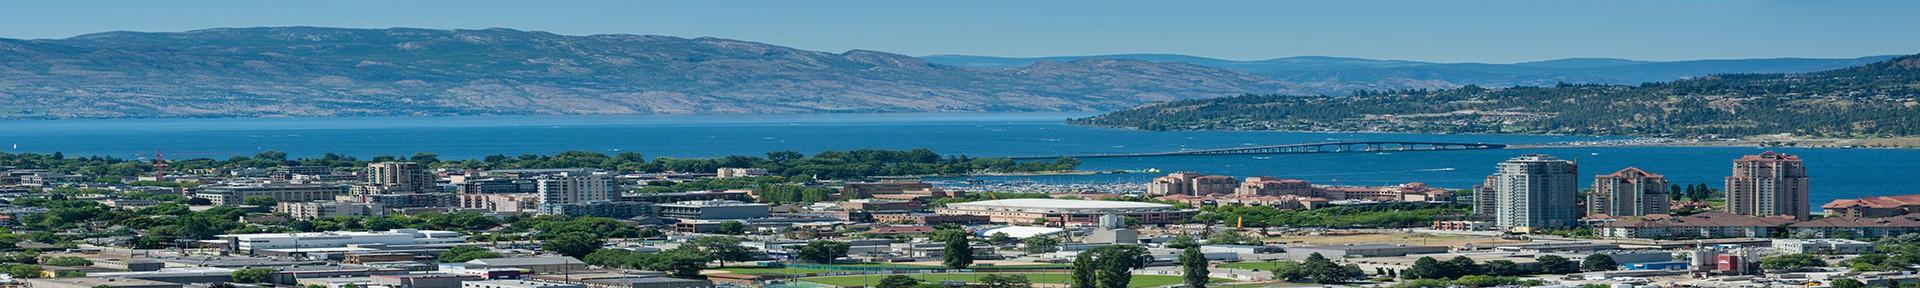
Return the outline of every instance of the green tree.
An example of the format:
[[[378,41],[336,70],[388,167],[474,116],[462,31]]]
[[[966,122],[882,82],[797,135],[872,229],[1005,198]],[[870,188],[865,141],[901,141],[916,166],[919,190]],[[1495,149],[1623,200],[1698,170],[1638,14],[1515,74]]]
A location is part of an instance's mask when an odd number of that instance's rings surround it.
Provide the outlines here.
[[[593,234],[584,232],[567,232],[543,241],[541,246],[545,250],[557,253],[568,257],[581,258],[599,249],[605,245],[605,240]]]
[[[841,242],[822,240],[814,240],[798,248],[796,253],[799,258],[816,263],[830,264],[837,258],[846,256],[850,248],[849,244]]]
[[[1132,275],[1131,270],[1145,267],[1147,263],[1152,260],[1145,248],[1134,245],[1114,245],[1096,248],[1082,253],[1094,253],[1095,282],[1099,288],[1126,288],[1130,283]]]
[[[732,235],[740,235],[745,233],[746,229],[744,224],[738,221],[727,221],[719,224],[714,233]]]
[[[1033,286],[1029,278],[1024,275],[1014,274],[1007,275],[997,274],[987,274],[978,280],[983,288],[1029,288]]]
[[[278,200],[270,196],[260,195],[254,195],[252,196],[247,196],[243,198],[242,204],[253,206],[268,207],[277,206]]]
[[[880,280],[876,288],[911,288],[921,283],[921,281],[915,278],[904,275],[890,275]]]
[[[974,263],[974,252],[967,237],[963,234],[955,237],[950,237],[946,240],[946,244],[943,253],[943,262],[944,266],[950,269],[963,269]]]
[[[1358,271],[1357,265],[1351,270],[1334,263],[1329,259],[1318,253],[1312,253],[1301,263],[1302,269],[1306,269],[1307,279],[1314,283],[1325,284],[1335,284],[1344,283],[1364,276],[1364,272]]]
[[[1069,288],[1097,288],[1098,284],[1097,269],[1098,264],[1093,252],[1089,251],[1085,251],[1076,255],[1072,265],[1069,284]]]
[[[1541,272],[1551,274],[1565,274],[1579,272],[1579,265],[1564,257],[1553,255],[1542,255],[1535,258],[1538,264]]]
[[[1179,249],[1185,249],[1191,247],[1198,247],[1199,245],[1197,241],[1191,237],[1186,235],[1179,235],[1169,240],[1164,246],[1168,248]]]
[[[996,245],[1003,245],[1013,243],[1014,239],[1007,234],[1002,232],[998,232],[991,234],[987,240],[987,242]]]
[[[1761,268],[1769,270],[1797,270],[1807,268],[1828,266],[1825,262],[1817,256],[1806,254],[1790,254],[1767,257],[1760,259]]]
[[[61,257],[53,257],[42,262],[47,265],[72,267],[89,266],[94,264],[93,262],[85,258],[70,256],[65,256]]]
[[[1053,252],[1059,249],[1060,240],[1056,238],[1048,236],[1033,236],[1022,240],[1024,247],[1024,251],[1031,254],[1037,254]]]
[[[1864,283],[1855,279],[1847,278],[1841,278],[1833,280],[1829,284],[1831,288],[1864,288],[1869,287]]]
[[[1586,257],[1581,264],[1582,270],[1591,272],[1592,271],[1608,271],[1616,269],[1618,265],[1609,255],[1599,254],[1593,254]]]
[[[1470,258],[1463,256],[1457,256],[1452,258],[1444,263],[1448,270],[1447,278],[1456,278],[1467,275],[1476,275],[1485,274],[1484,267],[1480,265]]]
[[[1208,260],[1198,247],[1188,247],[1183,250],[1181,255],[1178,260],[1183,269],[1183,277],[1187,288],[1205,288],[1209,281]]]
[[[1421,257],[1414,262],[1410,267],[1399,274],[1402,279],[1445,279],[1449,277],[1446,265],[1431,257]]]
[[[745,240],[737,237],[725,236],[707,236],[693,239],[688,243],[709,257],[722,263],[722,267],[728,262],[746,261],[754,258],[754,252],[748,248],[739,244]]]
[[[231,272],[231,277],[234,282],[243,283],[267,283],[270,279],[271,275],[277,272],[277,270],[260,268],[248,268],[244,269],[241,269]]]
[[[1486,274],[1497,276],[1514,276],[1528,274],[1525,270],[1516,263],[1508,260],[1491,260],[1483,264]]]
[[[465,262],[477,259],[496,258],[504,257],[500,254],[481,247],[467,245],[453,247],[446,251],[439,254],[436,258],[437,261],[444,263],[456,263]]]

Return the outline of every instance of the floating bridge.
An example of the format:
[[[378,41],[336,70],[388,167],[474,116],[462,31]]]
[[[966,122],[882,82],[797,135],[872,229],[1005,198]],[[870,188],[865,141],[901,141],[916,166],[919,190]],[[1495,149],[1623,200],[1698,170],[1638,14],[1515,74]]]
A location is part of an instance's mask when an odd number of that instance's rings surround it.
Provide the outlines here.
[[[1361,141],[1359,142],[1327,142],[1260,146],[1164,152],[1105,154],[1075,155],[1010,157],[1014,159],[1048,159],[1064,157],[1083,158],[1150,157],[1167,156],[1241,155],[1274,154],[1340,153],[1353,152],[1441,151],[1452,150],[1486,150],[1507,148],[1506,144],[1474,143],[1425,142],[1388,141]]]

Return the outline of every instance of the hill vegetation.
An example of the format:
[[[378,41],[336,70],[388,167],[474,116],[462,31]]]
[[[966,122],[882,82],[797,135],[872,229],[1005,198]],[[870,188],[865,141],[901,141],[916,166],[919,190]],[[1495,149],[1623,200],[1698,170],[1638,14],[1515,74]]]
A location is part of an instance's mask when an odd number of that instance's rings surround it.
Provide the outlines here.
[[[1158,130],[1201,130],[1381,131],[1440,133],[1515,133],[1691,137],[1740,136],[1787,133],[1806,136],[1855,138],[1920,136],[1920,56],[1907,56],[1856,67],[1809,73],[1781,74],[1726,74],[1667,82],[1653,82],[1637,85],[1586,85],[1564,84],[1540,87],[1485,88],[1476,86],[1439,90],[1366,91],[1343,97],[1319,96],[1255,95],[1154,104],[1093,117],[1070,120],[1075,124]]]

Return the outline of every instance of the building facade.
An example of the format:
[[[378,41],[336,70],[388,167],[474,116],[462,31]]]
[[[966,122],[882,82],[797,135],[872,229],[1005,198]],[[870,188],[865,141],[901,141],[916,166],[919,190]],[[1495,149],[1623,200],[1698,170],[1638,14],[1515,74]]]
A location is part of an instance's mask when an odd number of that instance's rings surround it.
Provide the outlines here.
[[[378,204],[322,201],[314,202],[280,202],[275,208],[275,212],[284,213],[295,219],[307,220],[336,217],[379,216],[384,214],[384,209]]]
[[[1664,176],[1629,167],[1611,174],[1595,176],[1594,190],[1588,194],[1587,211],[1589,215],[1601,214],[1613,216],[1640,216],[1652,214],[1667,214],[1670,206],[1669,185]]]
[[[346,188],[342,185],[322,184],[261,183],[247,184],[204,187],[195,193],[195,198],[209,199],[213,205],[220,205],[229,206],[240,205],[246,197],[255,196],[262,196],[271,197],[280,202],[303,202],[321,200],[330,200],[346,192]]]
[[[1070,200],[1058,199],[1006,199],[949,204],[945,207],[934,210],[937,214],[987,216],[993,223],[1026,224],[1042,223],[1058,226],[1090,226],[1098,223],[1099,217],[1110,214],[1133,219],[1135,223],[1142,225],[1180,224],[1199,212],[1192,209],[1183,210],[1165,204],[1117,201]]]
[[[1534,229],[1571,227],[1578,216],[1576,196],[1579,192],[1575,162],[1537,154],[1513,158],[1499,164],[1493,180],[1496,203],[1495,226],[1504,229],[1530,231]]]
[[[1270,177],[1257,176],[1255,177],[1248,177],[1235,189],[1233,194],[1243,196],[1271,196],[1284,195],[1313,196],[1317,191],[1309,182],[1295,179],[1282,179]]]
[[[620,196],[619,188],[610,175],[603,173],[581,173],[566,172],[556,174],[540,176],[537,181],[537,188],[542,204],[567,204],[591,202],[602,202],[618,200]]]
[[[726,200],[707,200],[703,201],[690,201],[661,204],[656,204],[655,208],[659,216],[667,218],[686,219],[737,219],[762,218],[769,215],[770,206],[766,204]]]
[[[1810,207],[1808,196],[1808,178],[1802,161],[1797,156],[1769,151],[1756,155],[1748,155],[1733,161],[1732,175],[1725,178],[1725,189],[1727,196],[1727,212],[1738,215],[1761,216],[1790,216],[1796,219],[1808,219]]]

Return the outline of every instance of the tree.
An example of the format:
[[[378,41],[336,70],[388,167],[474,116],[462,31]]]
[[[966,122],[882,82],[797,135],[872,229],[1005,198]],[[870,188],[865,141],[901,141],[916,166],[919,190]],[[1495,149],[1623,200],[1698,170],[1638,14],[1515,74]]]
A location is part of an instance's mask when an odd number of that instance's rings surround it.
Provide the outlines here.
[[[1314,283],[1325,284],[1335,284],[1344,283],[1354,279],[1364,277],[1364,272],[1360,271],[1357,266],[1353,266],[1352,269],[1335,264],[1329,259],[1318,253],[1312,253],[1301,263],[1302,269],[1306,270],[1307,279]]]
[[[1446,278],[1456,278],[1468,275],[1475,275],[1486,274],[1483,267],[1470,258],[1463,256],[1456,256],[1445,263],[1449,271]]]
[[[996,245],[1003,245],[1013,243],[1014,239],[1007,234],[1003,232],[995,232],[987,238],[987,242]]]
[[[1262,244],[1259,239],[1233,231],[1221,231],[1223,232],[1213,234],[1208,240],[1208,244],[1225,245],[1257,245]]]
[[[1487,275],[1502,276],[1514,276],[1528,274],[1515,262],[1507,260],[1492,260],[1485,263],[1483,266]]]
[[[85,258],[70,256],[65,256],[61,257],[53,257],[42,262],[47,265],[72,267],[89,266],[94,264],[93,262]]]
[[[1446,265],[1431,257],[1421,257],[1414,262],[1409,268],[1399,273],[1402,279],[1443,279],[1448,278]]]
[[[746,229],[743,223],[736,221],[727,221],[719,224],[714,233],[732,235],[740,235],[745,233]]]
[[[1028,288],[1032,287],[1031,281],[1024,275],[1015,274],[1009,275],[993,274],[989,274],[982,277],[978,280],[983,288]]]
[[[1198,247],[1186,247],[1178,259],[1183,269],[1183,277],[1187,288],[1205,288],[1210,279],[1208,268],[1208,262],[1204,254],[1200,251]]]
[[[1034,236],[1022,240],[1024,246],[1024,251],[1031,254],[1037,254],[1053,252],[1058,250],[1059,240],[1055,238],[1047,236]]]
[[[264,283],[268,282],[271,275],[277,272],[277,270],[260,268],[248,268],[244,269],[241,269],[231,272],[231,277],[234,282],[245,283]]]
[[[745,240],[737,237],[725,236],[708,236],[693,239],[688,243],[712,259],[720,261],[723,267],[728,262],[746,261],[754,258],[754,252],[739,244]]]
[[[1191,247],[1198,247],[1199,245],[1197,241],[1191,237],[1186,235],[1181,235],[1173,238],[1167,242],[1164,246],[1168,248],[1179,249],[1185,249]]]
[[[1095,252],[1089,251],[1085,251],[1076,255],[1072,265],[1069,284],[1069,288],[1098,288],[1097,265],[1095,257]]]
[[[1769,270],[1796,270],[1813,267],[1823,267],[1828,265],[1817,256],[1806,254],[1789,254],[1779,256],[1765,257],[1760,260],[1761,268]]]
[[[950,269],[963,269],[974,263],[974,257],[972,248],[967,237],[963,234],[961,235],[947,239],[945,248],[943,252],[944,261],[943,262],[944,266]]]
[[[876,288],[911,288],[919,284],[922,281],[905,275],[891,275],[880,280]]]
[[[814,240],[797,249],[796,253],[798,257],[815,263],[831,264],[834,259],[846,256],[850,248],[850,244],[840,242],[821,240]]]
[[[1834,280],[1829,283],[1830,287],[1835,288],[1864,288],[1869,287],[1864,283],[1855,279],[1847,278],[1840,278]]]
[[[1101,247],[1079,253],[1074,260],[1069,288],[1124,288],[1130,283],[1132,269],[1142,268],[1147,262],[1151,261],[1151,257],[1143,247],[1132,245],[1116,245]]]
[[[593,234],[585,232],[567,232],[542,241],[542,249],[557,253],[568,257],[581,258],[599,249],[605,245],[605,240]]]
[[[211,200],[203,198],[190,198],[185,202],[189,205],[194,206],[199,206],[210,205],[212,204]]]
[[[266,207],[277,206],[278,200],[270,196],[260,195],[254,195],[252,196],[247,196],[243,198],[242,204],[246,205],[255,206]]]
[[[1616,269],[1618,265],[1609,255],[1599,254],[1592,254],[1584,259],[1581,265],[1582,271],[1608,271]]]
[[[1537,256],[1536,260],[1541,268],[1541,272],[1551,274],[1563,274],[1579,272],[1579,265],[1568,259],[1560,256],[1552,255]]]
[[[500,254],[481,247],[466,245],[452,247],[448,250],[439,254],[435,259],[442,263],[456,263],[470,261],[476,259],[497,258],[504,257]]]

